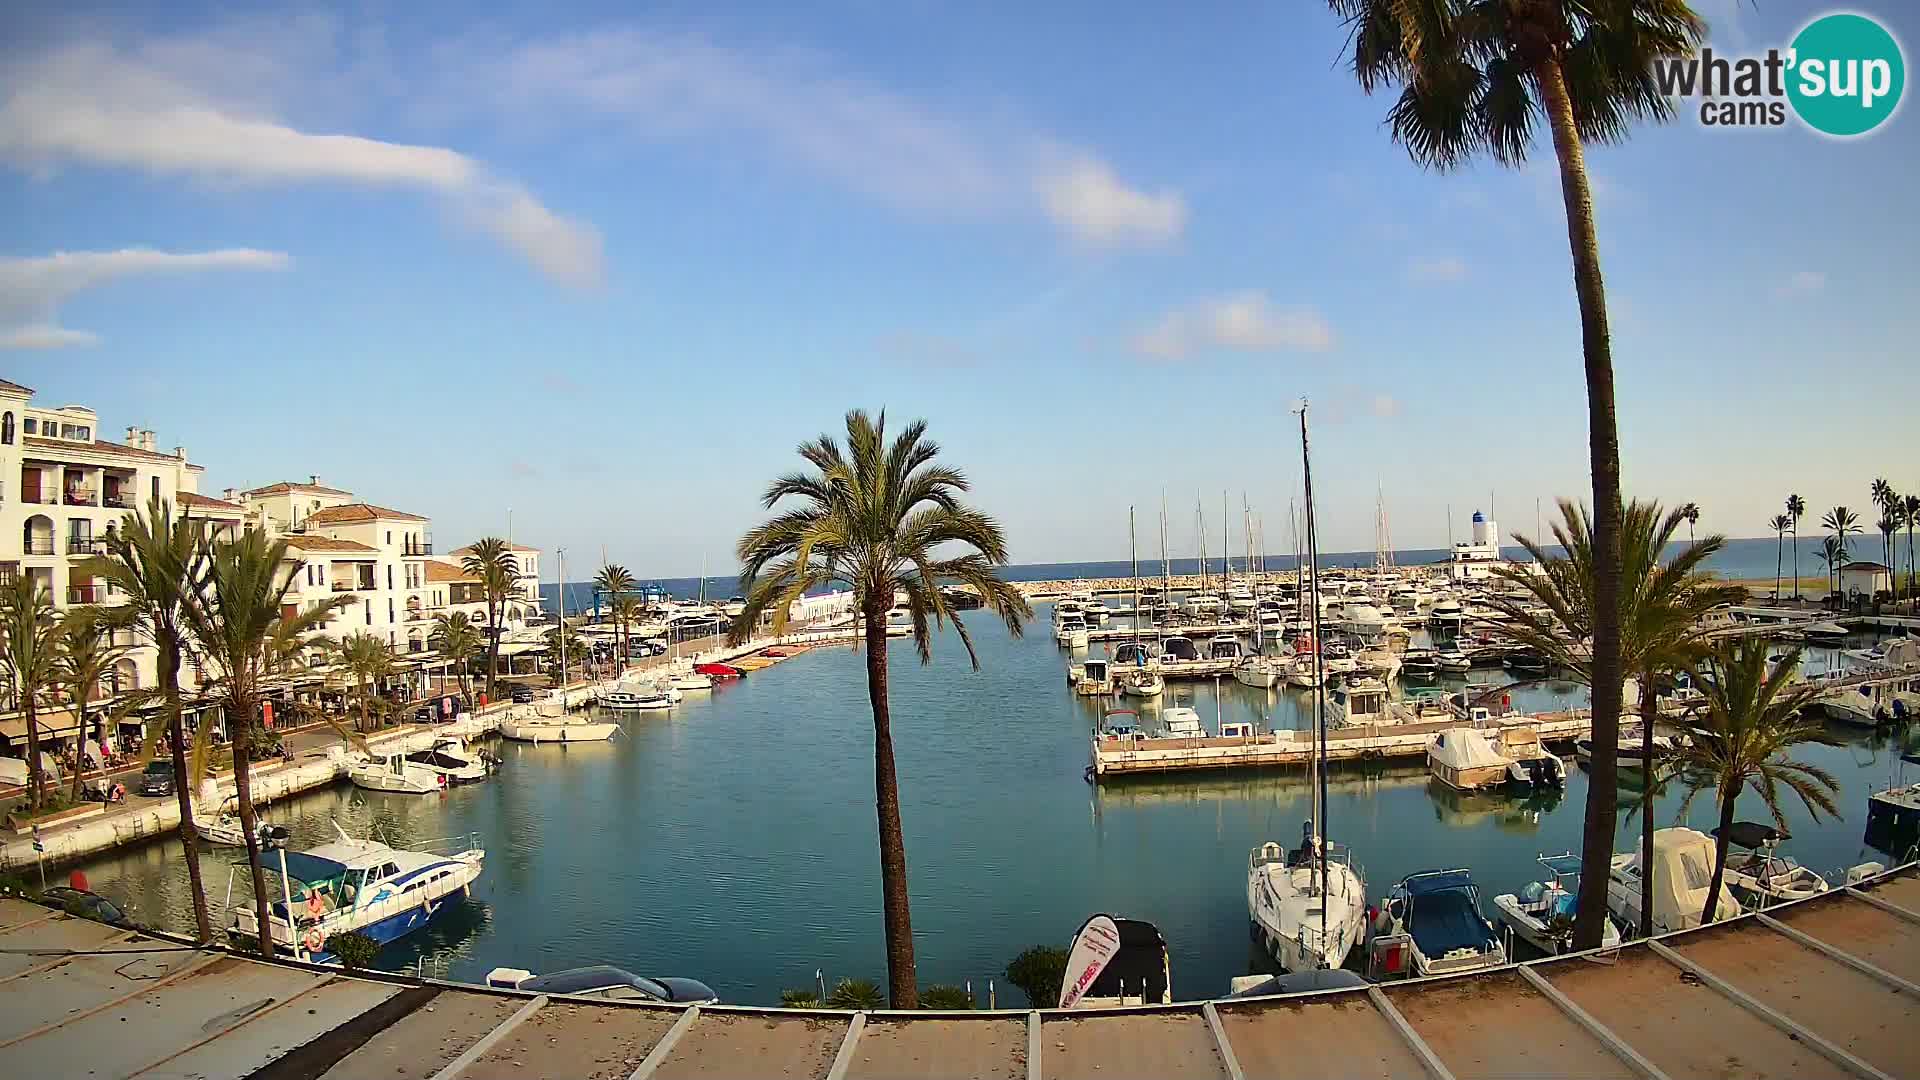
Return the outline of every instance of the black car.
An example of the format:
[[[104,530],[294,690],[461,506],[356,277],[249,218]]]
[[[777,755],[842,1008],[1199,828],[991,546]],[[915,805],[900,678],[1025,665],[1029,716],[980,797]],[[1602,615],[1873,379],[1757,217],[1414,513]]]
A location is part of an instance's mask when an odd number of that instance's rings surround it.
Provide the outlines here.
[[[95,893],[66,886],[54,886],[41,893],[43,900],[57,905],[70,914],[109,924],[118,927],[130,928],[134,925],[124,912],[111,901]]]
[[[139,792],[145,796],[167,796],[175,793],[175,777],[172,762],[163,760],[154,760],[147,764],[139,782]]]
[[[535,696],[532,688],[523,686],[517,686],[512,689],[510,697],[511,702],[515,704],[530,704],[534,702]]]

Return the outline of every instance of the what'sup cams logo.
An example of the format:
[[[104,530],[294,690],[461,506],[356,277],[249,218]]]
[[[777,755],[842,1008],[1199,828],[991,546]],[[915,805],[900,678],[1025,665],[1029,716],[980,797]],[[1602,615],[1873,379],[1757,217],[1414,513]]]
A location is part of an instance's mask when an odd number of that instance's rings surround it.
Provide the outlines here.
[[[1689,100],[1685,106],[1703,126],[1719,128],[1781,127],[1791,114],[1818,133],[1843,138],[1865,135],[1880,127],[1896,113],[1904,91],[1904,54],[1896,38],[1877,21],[1857,13],[1833,13],[1817,18],[1802,29],[1786,49],[1770,49],[1762,56],[1729,59],[1703,48],[1698,56],[1656,59],[1653,71],[1662,95]]]

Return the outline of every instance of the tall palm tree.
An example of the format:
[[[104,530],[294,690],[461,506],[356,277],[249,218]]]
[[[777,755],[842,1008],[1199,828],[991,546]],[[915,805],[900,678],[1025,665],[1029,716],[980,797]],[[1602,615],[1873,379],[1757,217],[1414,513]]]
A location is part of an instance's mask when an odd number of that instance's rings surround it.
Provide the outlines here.
[[[483,537],[471,546],[462,561],[463,572],[480,583],[487,606],[488,622],[486,627],[488,664],[487,693],[490,701],[496,694],[500,640],[503,630],[501,614],[507,600],[516,590],[520,582],[518,564],[507,542],[497,537]]]
[[[1790,494],[1786,500],[1784,509],[1791,520],[1791,530],[1793,539],[1795,588],[1794,595],[1796,600],[1801,599],[1800,578],[1798,571],[1798,547],[1797,528],[1798,522],[1806,513],[1806,504],[1803,498],[1797,494]]]
[[[92,702],[102,694],[109,675],[130,650],[113,642],[113,633],[128,621],[116,610],[87,605],[70,609],[60,621],[55,666],[57,681],[74,711],[79,733],[76,740],[84,742],[90,730]],[[70,801],[77,803],[81,797],[84,756],[77,753]],[[125,712],[123,701],[119,710],[109,710],[110,715]]]
[[[353,602],[350,597],[337,597],[300,612],[286,601],[305,562],[289,552],[287,538],[268,540],[263,531],[249,528],[234,539],[215,542],[209,548],[205,585],[186,605],[187,622],[210,660],[231,739],[237,807],[246,841],[261,953],[273,956],[270,915],[251,795],[251,761],[255,741],[261,739],[262,679],[286,666],[310,646],[307,639],[325,625],[334,609]]]
[[[1680,513],[1688,525],[1689,531],[1689,543],[1695,540],[1694,529],[1701,515],[1701,510],[1697,503],[1688,502],[1681,508]]]
[[[1715,607],[1742,601],[1746,590],[1721,582],[1701,567],[1726,545],[1723,535],[1690,542],[1670,560],[1661,560],[1689,510],[1688,506],[1663,514],[1658,503],[1634,500],[1624,508],[1622,534],[1621,646],[1624,670],[1638,682],[1638,712],[1642,722],[1642,775],[1656,775],[1651,738],[1658,717],[1657,680],[1674,672],[1690,669],[1705,653],[1707,639],[1701,617]],[[1523,535],[1515,538],[1534,559],[1534,566],[1502,567],[1495,572],[1526,590],[1526,602],[1498,598],[1490,602],[1510,620],[1509,634],[1559,663],[1591,688],[1596,675],[1587,647],[1596,619],[1594,583],[1597,577],[1592,523],[1585,509],[1569,500],[1560,500],[1561,520],[1552,525],[1554,541],[1566,555],[1553,555],[1540,543]],[[1652,866],[1654,791],[1650,783],[1642,796],[1642,866]],[[1641,935],[1652,935],[1652,873],[1642,875]],[[1535,604],[1547,611],[1536,615]]]
[[[1902,522],[1894,516],[1896,511],[1887,511],[1882,514],[1875,526],[1883,537],[1883,550],[1888,558],[1889,580],[1893,590],[1897,593],[1897,557],[1896,538]]]
[[[1768,523],[1776,532],[1776,585],[1773,595],[1775,601],[1781,599],[1780,583],[1782,574],[1782,560],[1785,531],[1791,526],[1791,519],[1784,514],[1774,516]]]
[[[1849,558],[1848,536],[1861,531],[1857,515],[1844,505],[1839,505],[1830,510],[1822,519],[1822,527],[1828,530],[1837,542],[1829,560],[1829,570],[1833,576],[1829,591],[1837,594],[1840,590],[1839,575],[1840,568]]]
[[[380,680],[393,671],[392,655],[386,643],[370,633],[358,631],[339,642],[337,648],[338,658],[355,680],[355,696],[358,703],[359,718],[356,730],[362,732],[373,730],[369,710]]]
[[[635,586],[635,580],[623,565],[615,564],[605,565],[593,581],[597,593],[606,596],[610,613],[620,625],[616,639],[620,660],[618,669],[624,671],[627,652],[627,634],[626,625],[613,610],[616,603],[626,595]]]
[[[629,662],[630,653],[631,627],[642,619],[644,604],[637,596],[617,594],[609,605],[609,613],[619,627],[619,635],[622,643],[616,666],[616,672],[624,672]]]
[[[1836,590],[1836,581],[1838,568],[1846,559],[1845,549],[1834,536],[1822,537],[1822,548],[1814,552],[1813,556],[1825,569],[1829,594]]]
[[[1706,26],[1682,0],[1534,0],[1500,3],[1483,0],[1329,0],[1329,7],[1349,24],[1353,71],[1364,91],[1396,86],[1401,90],[1387,117],[1393,135],[1421,165],[1451,170],[1485,151],[1499,164],[1520,166],[1533,143],[1536,123],[1545,120],[1558,164],[1576,294],[1581,316],[1595,528],[1594,744],[1583,837],[1583,880],[1575,946],[1597,948],[1605,915],[1604,890],[1617,814],[1615,752],[1621,707],[1620,558],[1622,501],[1614,379],[1604,285],[1583,143],[1621,143],[1635,120],[1667,120],[1674,110],[1652,76],[1654,57],[1693,54]]]
[[[1870,485],[1870,497],[1874,505],[1881,510],[1883,521],[1893,516],[1894,510],[1901,505],[1902,498],[1885,478],[1876,478]],[[1890,572],[1895,565],[1890,540],[1883,529],[1882,555],[1886,557]]]
[[[212,930],[198,852],[199,840],[194,824],[193,788],[198,776],[188,770],[188,743],[182,716],[181,669],[191,644],[185,609],[206,584],[205,523],[176,514],[171,503],[152,498],[144,509],[129,513],[104,538],[105,553],[85,561],[84,571],[125,595],[127,602],[119,608],[137,634],[155,647],[160,716],[175,775],[176,798],[180,813],[179,836],[188,873],[199,941],[212,941]],[[203,724],[196,732],[197,741],[205,743],[212,726]]]
[[[451,662],[459,664],[459,675],[463,696],[471,700],[469,664],[470,658],[481,651],[484,645],[483,637],[466,612],[437,615],[428,639],[430,645]]]
[[[1689,744],[1678,751],[1679,774],[1687,788],[1680,810],[1683,816],[1697,795],[1711,788],[1719,811],[1715,865],[1702,922],[1710,920],[1723,883],[1729,834],[1741,790],[1750,789],[1762,798],[1777,827],[1786,827],[1779,800],[1782,786],[1796,794],[1816,822],[1822,812],[1837,814],[1831,795],[1839,790],[1833,775],[1818,766],[1790,760],[1783,755],[1794,746],[1806,743],[1840,745],[1820,721],[1802,714],[1819,689],[1798,679],[1799,649],[1777,663],[1769,663],[1770,644],[1762,638],[1744,638],[1719,642],[1703,664],[1710,677],[1700,680],[1706,697],[1706,712],[1696,723]]]
[[[826,433],[797,449],[812,470],[785,475],[769,485],[762,502],[769,511],[790,498],[797,503],[745,534],[737,545],[746,604],[728,634],[735,645],[753,636],[763,613],[771,613],[775,634],[783,632],[793,604],[813,587],[836,581],[848,583],[865,621],[867,680],[875,734],[875,784],[890,999],[893,1008],[916,1008],[917,992],[907,876],[888,693],[886,620],[897,594],[904,594],[911,617],[914,643],[922,663],[930,662],[931,626],[951,622],[976,671],[980,665],[970,634],[939,589],[944,581],[970,585],[1015,636],[1032,610],[1022,594],[995,574],[1008,559],[1004,534],[994,518],[960,501],[970,484],[958,469],[936,463],[940,448],[925,436],[925,422],[914,421],[887,443],[884,412],[876,419],[859,409],[846,414],[846,447]]]
[[[1907,594],[1908,598],[1920,593],[1920,563],[1914,562],[1914,528],[1920,527],[1920,496],[1908,496],[1901,501],[1901,512],[1907,521]]]
[[[21,570],[0,587],[0,674],[13,705],[21,711],[27,730],[28,776],[28,806],[37,811],[45,794],[46,783],[41,764],[38,714],[42,697],[58,683],[59,631],[49,590],[40,584],[40,578]]]
[[[590,649],[572,626],[561,620],[545,633],[545,642],[550,656],[557,660],[566,660],[556,685],[563,686],[567,684],[567,669],[574,658],[590,657]]]

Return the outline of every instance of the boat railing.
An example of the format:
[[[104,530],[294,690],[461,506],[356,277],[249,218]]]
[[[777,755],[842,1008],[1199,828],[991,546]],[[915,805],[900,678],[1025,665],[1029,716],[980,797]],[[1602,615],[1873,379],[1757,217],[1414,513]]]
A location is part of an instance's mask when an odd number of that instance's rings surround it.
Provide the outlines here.
[[[481,850],[483,846],[479,833],[475,831],[464,834],[410,842],[405,846],[409,849],[447,857],[452,857],[467,851]]]

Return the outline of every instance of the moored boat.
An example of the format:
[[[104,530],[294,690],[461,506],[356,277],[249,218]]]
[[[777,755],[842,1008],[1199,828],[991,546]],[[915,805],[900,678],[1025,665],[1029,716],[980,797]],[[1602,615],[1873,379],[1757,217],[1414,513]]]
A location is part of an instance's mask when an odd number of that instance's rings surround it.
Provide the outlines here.
[[[356,763],[348,769],[348,779],[356,786],[367,790],[399,794],[433,794],[445,790],[448,780],[441,772],[422,764],[411,761],[406,753],[397,752],[380,755],[366,761]]]
[[[1382,917],[1393,932],[1406,934],[1411,942],[1412,970],[1416,976],[1460,973],[1502,966],[1508,958],[1495,930],[1479,909],[1479,891],[1467,869],[1421,872],[1406,877],[1394,889],[1382,909]]]
[[[1577,889],[1568,887],[1570,883],[1577,883],[1580,871],[1580,857],[1569,852],[1558,855],[1540,855],[1537,860],[1546,870],[1546,876],[1525,886],[1518,894],[1509,893],[1493,897],[1495,915],[1518,937],[1549,956],[1571,950]],[[1601,948],[1613,948],[1621,944],[1619,927],[1609,917],[1603,928]]]
[[[534,717],[514,717],[501,723],[500,734],[507,739],[535,743],[559,743],[600,742],[610,740],[619,729],[618,723],[569,718]]]

